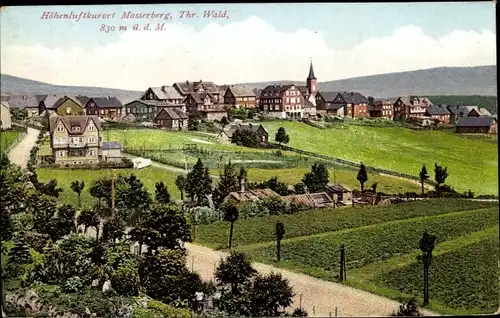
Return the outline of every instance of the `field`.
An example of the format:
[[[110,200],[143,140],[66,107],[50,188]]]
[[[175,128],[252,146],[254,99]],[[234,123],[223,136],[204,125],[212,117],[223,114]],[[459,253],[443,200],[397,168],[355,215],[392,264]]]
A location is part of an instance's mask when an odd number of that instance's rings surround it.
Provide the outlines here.
[[[271,121],[263,123],[270,135],[274,135],[279,127],[284,127],[290,137],[290,146],[301,149],[357,162],[362,162],[367,165],[417,176],[423,164],[427,165],[429,173],[433,179],[433,168],[435,163],[448,167],[449,176],[446,182],[458,191],[463,192],[470,190],[477,194],[498,194],[498,167],[497,144],[486,139],[476,138],[464,138],[448,132],[434,131],[415,131],[398,127],[390,128],[377,128],[351,125],[346,129],[318,129],[303,123],[280,121]]]
[[[90,195],[88,191],[92,181],[107,176],[111,177],[113,171],[109,170],[89,170],[77,169],[73,170],[65,169],[39,168],[36,171],[40,182],[46,182],[52,179],[57,179],[58,185],[63,191],[60,195],[60,202],[67,203],[77,204],[77,195],[70,188],[71,182],[77,180],[85,182],[85,187],[81,194],[82,206],[88,206],[93,204],[94,200]],[[156,182],[163,181],[167,186],[172,197],[178,199],[180,198],[180,193],[175,185],[176,174],[172,172],[153,167],[149,167],[141,169],[115,169],[116,176],[120,175],[129,175],[133,173],[142,181],[144,185],[151,195],[154,195],[154,186]]]
[[[135,154],[177,167],[190,169],[196,162],[197,158],[201,158],[205,166],[209,168],[213,175],[219,175],[219,171],[223,168],[224,163],[230,160],[237,166],[245,166],[248,170],[248,176],[251,181],[264,181],[277,175],[280,180],[291,185],[298,184],[314,162],[322,162],[322,160],[305,156],[292,152],[283,151],[279,156],[275,150],[247,148],[231,144],[222,144],[213,135],[199,132],[175,132],[152,130],[110,130],[105,132],[107,140],[119,140],[125,148]],[[370,174],[367,186],[369,186],[374,182],[378,182],[378,190],[383,192],[390,193],[420,192],[420,187],[416,183],[387,176]],[[355,177],[358,170],[328,162],[323,162],[330,168],[330,182],[342,183],[352,188],[358,188],[359,184]],[[155,149],[150,151],[145,151],[141,149]],[[187,148],[189,144],[194,146]]]
[[[320,210],[295,214],[240,220],[235,223],[233,245],[237,249],[249,254],[253,260],[263,262],[334,281],[338,279],[338,253],[340,244],[346,245],[347,284],[395,299],[414,297],[421,301],[421,264],[415,260],[419,253],[418,242],[424,230],[438,236],[438,242],[434,254],[436,258],[431,270],[436,272],[436,280],[443,275],[448,277],[432,287],[430,309],[444,314],[491,313],[494,305],[498,305],[498,288],[490,287],[481,290],[481,286],[492,282],[493,273],[487,271],[485,266],[474,268],[468,261],[474,257],[475,263],[495,264],[498,251],[498,203],[483,202],[455,199],[428,200],[381,207],[366,207]],[[198,227],[196,237],[197,243],[216,248],[226,248],[229,227],[227,222],[217,222],[212,224]],[[274,225],[278,221],[284,222],[285,237],[281,244],[281,263],[275,263]],[[476,244],[484,245],[485,253],[479,247],[469,251]],[[462,281],[470,273],[476,277]],[[485,240],[496,236],[496,243]],[[461,284],[458,293],[454,289],[456,284]],[[490,253],[496,245],[497,253]],[[457,299],[449,295],[461,295]],[[448,261],[453,262],[453,266],[448,266]]]
[[[0,152],[2,153],[8,149],[14,143],[15,143],[21,134],[21,132],[13,130],[10,130],[6,131],[0,131]]]

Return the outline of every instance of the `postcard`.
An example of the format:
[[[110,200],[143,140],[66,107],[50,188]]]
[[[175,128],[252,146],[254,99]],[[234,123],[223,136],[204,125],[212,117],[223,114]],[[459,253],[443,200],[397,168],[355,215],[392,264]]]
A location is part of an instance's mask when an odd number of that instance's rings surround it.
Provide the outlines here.
[[[498,136],[495,6],[493,2],[457,3],[289,3],[86,5],[2,7],[0,11],[1,79],[0,184],[2,257],[2,316],[101,317],[252,317],[422,316],[489,314],[498,312],[499,279]]]

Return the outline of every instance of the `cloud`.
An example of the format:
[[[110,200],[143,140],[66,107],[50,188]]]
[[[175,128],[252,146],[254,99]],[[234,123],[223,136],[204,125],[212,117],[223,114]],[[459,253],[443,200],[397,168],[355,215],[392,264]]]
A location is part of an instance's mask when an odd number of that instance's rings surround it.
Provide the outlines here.
[[[210,80],[219,84],[276,80],[305,80],[308,70],[309,58],[313,58],[316,76],[322,81],[392,72],[444,66],[471,66],[496,64],[496,35],[490,31],[477,32],[456,30],[436,40],[423,33],[422,29],[411,25],[397,29],[390,36],[370,39],[349,48],[343,47],[341,43],[326,43],[324,34],[306,29],[299,29],[293,33],[280,31],[262,19],[253,16],[244,21],[225,25],[210,23],[198,32],[192,27],[178,23],[168,24],[166,31],[123,31],[116,42],[89,50],[63,47],[49,48],[41,45],[25,46],[14,45],[3,47],[1,51],[1,68],[4,73],[55,84],[95,86],[142,90],[149,86],[170,85],[175,81],[194,80]]]

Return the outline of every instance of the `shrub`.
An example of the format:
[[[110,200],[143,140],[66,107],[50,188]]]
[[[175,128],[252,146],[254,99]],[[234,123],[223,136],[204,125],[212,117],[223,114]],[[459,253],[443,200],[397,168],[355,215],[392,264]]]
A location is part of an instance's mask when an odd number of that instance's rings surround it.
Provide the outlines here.
[[[200,207],[195,207],[190,210],[190,217],[194,220],[195,224],[200,225],[204,225],[212,223],[219,220],[219,218],[220,212],[219,212],[208,207],[202,206]]]
[[[111,285],[114,290],[120,295],[127,296],[138,296],[139,292],[139,278],[137,270],[133,268],[129,267],[121,267],[113,273],[111,277]]]
[[[83,287],[83,283],[81,278],[77,276],[76,276],[69,278],[65,283],[63,287],[64,292],[69,293],[76,293],[80,291]]]
[[[147,302],[148,308],[149,308],[161,314],[162,317],[169,318],[190,318],[191,316],[190,312],[186,309],[176,308],[163,303],[158,301],[153,300]]]

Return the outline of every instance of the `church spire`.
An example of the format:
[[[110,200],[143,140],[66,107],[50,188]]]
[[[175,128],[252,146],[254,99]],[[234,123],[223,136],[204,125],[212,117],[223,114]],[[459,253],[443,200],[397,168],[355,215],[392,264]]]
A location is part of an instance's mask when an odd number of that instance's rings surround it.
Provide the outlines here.
[[[311,60],[310,65],[309,76],[308,74],[308,79],[316,79],[316,77],[315,77],[313,68],[312,59]]]

